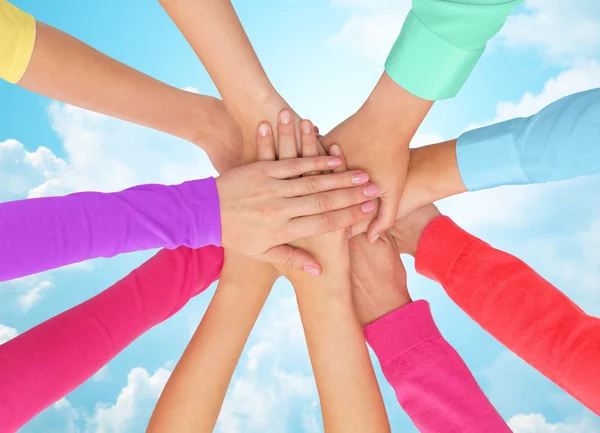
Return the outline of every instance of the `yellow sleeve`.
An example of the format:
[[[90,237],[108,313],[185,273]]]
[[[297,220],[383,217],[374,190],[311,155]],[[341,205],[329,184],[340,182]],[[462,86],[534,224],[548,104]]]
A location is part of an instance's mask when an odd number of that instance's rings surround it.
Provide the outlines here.
[[[5,0],[0,0],[0,78],[13,83],[17,83],[23,76],[29,64],[34,47],[36,34],[36,26],[34,17],[24,12]]]

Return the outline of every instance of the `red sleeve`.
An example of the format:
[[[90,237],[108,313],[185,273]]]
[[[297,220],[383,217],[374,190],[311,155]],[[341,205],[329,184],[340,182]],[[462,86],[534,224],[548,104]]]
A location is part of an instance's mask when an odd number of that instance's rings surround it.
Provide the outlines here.
[[[193,297],[204,290],[219,277],[223,262],[223,248],[210,246],[195,250],[184,247],[173,250],[163,250],[111,287],[85,302],[46,321],[0,346],[0,431],[4,433],[14,432],[37,414],[64,396],[91,377],[103,366],[143,333],[176,313]]]
[[[447,217],[442,216],[433,220],[422,234],[416,256],[416,267],[418,272],[439,282],[459,307],[500,342],[594,412],[600,416],[600,319],[588,315],[566,296],[518,258],[494,248],[464,231]]]

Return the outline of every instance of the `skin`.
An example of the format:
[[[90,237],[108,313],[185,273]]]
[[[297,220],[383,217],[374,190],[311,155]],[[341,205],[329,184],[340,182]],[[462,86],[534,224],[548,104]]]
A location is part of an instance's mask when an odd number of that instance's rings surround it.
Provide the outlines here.
[[[302,269],[308,266],[307,273],[320,267],[305,253],[285,244],[299,239],[345,228],[367,216],[375,207],[370,200],[377,190],[372,184],[357,186],[369,182],[366,173],[357,171],[298,178],[297,177],[315,170],[328,170],[342,164],[341,159],[327,156],[275,161],[261,161],[234,169],[218,177],[216,181],[219,195],[222,236],[221,246],[233,249],[248,256],[287,267]]]
[[[321,140],[327,150],[332,143],[338,143],[342,146],[350,168],[368,170],[373,180],[381,189],[381,201],[377,216],[370,224],[368,230],[368,239],[374,241],[394,224],[405,184],[409,161],[409,143],[434,102],[421,99],[403,89],[384,73],[368,99],[358,111],[335,128]]]
[[[355,236],[350,241],[351,273],[351,282],[353,302],[356,309],[356,313],[362,328],[391,312],[412,302],[407,287],[407,278],[405,269],[400,258],[400,250],[395,239],[387,232],[375,244],[368,241],[366,234]]]
[[[398,220],[395,225],[390,231],[396,242],[400,253],[409,254],[414,257],[416,254],[420,238],[423,232],[432,220],[442,215],[434,204],[428,204]]]
[[[212,97],[196,94],[175,88],[152,78],[109,57],[67,34],[43,23],[37,22],[36,43],[28,69],[18,85],[33,92],[76,106],[165,132],[191,142],[206,151],[216,169],[222,173],[241,164],[241,131],[220,100]]]
[[[344,230],[298,241],[294,245],[312,253],[323,266],[323,274],[318,278],[311,278],[304,273],[283,269],[279,269],[292,283],[296,292],[300,314],[321,404],[325,432],[389,432],[390,428],[382,398],[365,343],[361,325],[354,310],[350,280],[350,257],[348,243]],[[279,155],[292,155],[297,149],[292,128],[280,124],[279,137]],[[306,127],[301,140],[302,153],[310,156],[316,152],[316,134]],[[332,146],[331,152],[344,158],[339,146]],[[344,165],[333,170],[339,172],[347,169]]]

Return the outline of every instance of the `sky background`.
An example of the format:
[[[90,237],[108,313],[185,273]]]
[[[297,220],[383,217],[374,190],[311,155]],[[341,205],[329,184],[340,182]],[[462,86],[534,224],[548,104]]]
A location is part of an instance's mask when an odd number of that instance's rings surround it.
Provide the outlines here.
[[[177,183],[213,173],[203,152],[182,140],[52,101],[2,82],[0,88],[0,201],[84,190],[114,191],[145,182]],[[409,9],[409,0],[259,0],[233,2],[271,80],[296,111],[328,130],[357,110],[382,73],[383,63]],[[418,144],[451,138],[468,128],[514,117],[530,115],[560,97],[600,85],[600,3],[596,0],[529,0],[510,17],[501,34],[494,39],[458,97],[436,104],[418,133]],[[440,202],[440,208],[465,228],[495,246],[519,256],[591,314],[600,315],[600,177],[594,176],[549,185],[502,188],[455,198]],[[318,401],[292,288],[285,280],[279,280],[249,340],[230,387],[216,430],[220,433],[257,432],[322,432]],[[21,430],[25,433],[142,433],[162,387],[204,313],[215,288],[192,300],[180,313],[141,337],[86,383],[38,416]],[[449,300],[440,286],[414,273],[412,260],[406,260],[412,297],[428,299],[439,327],[469,365],[486,394],[517,433],[599,433],[600,422],[594,415],[486,334]],[[205,70],[157,2],[129,0],[39,2],[14,0],[15,4],[47,23],[69,33],[109,55],[173,86],[197,88],[200,93],[217,94]],[[153,251],[91,261],[0,285],[0,343],[85,300],[113,284],[152,255]],[[416,431],[376,367],[394,433]]]

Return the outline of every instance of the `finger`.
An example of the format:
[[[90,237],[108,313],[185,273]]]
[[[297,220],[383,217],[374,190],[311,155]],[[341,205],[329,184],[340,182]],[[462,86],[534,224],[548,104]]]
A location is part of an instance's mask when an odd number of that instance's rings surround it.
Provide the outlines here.
[[[258,161],[269,161],[276,160],[275,143],[274,135],[271,126],[268,122],[261,122],[258,127],[256,139],[257,145]]]
[[[340,158],[342,162],[339,166],[333,169],[334,173],[346,171],[347,170],[347,166],[344,154],[340,146],[336,144],[333,144],[329,149],[330,156],[331,155]]]
[[[318,135],[319,135],[320,131],[318,127],[319,126],[313,125],[315,133]]]
[[[318,142],[314,128],[312,124],[309,120],[302,120],[300,124],[301,138],[301,156],[304,157],[319,156]],[[309,172],[303,176],[310,176],[320,174],[320,172]]]
[[[330,232],[335,232],[346,228],[368,217],[369,214],[373,212],[375,205],[371,200],[360,205],[356,205],[340,210],[329,212],[322,214],[302,217],[293,219],[288,225],[286,232],[282,235],[286,243]]]
[[[319,175],[310,177],[287,180],[285,182],[289,189],[288,193],[283,193],[283,197],[296,197],[314,194],[327,191],[343,188],[348,188],[359,185],[364,185],[369,181],[369,177],[365,172],[358,170],[348,171],[340,173]]]
[[[373,243],[377,241],[383,232],[394,226],[398,208],[398,203],[388,197],[381,197],[380,205],[377,216],[370,224],[367,233],[368,239]]]
[[[347,208],[354,205],[365,203],[371,212],[374,208],[374,204],[369,202],[377,196],[378,188],[372,184],[368,184],[360,187],[340,189],[307,196],[286,199],[287,203],[284,208],[284,211],[289,218],[295,218],[310,215],[322,214],[329,212]]]
[[[278,144],[279,152],[278,150],[279,159],[298,158],[298,153],[296,143],[295,127],[290,110],[284,109],[279,113],[278,130]]]
[[[292,247],[288,245],[280,245],[270,249],[256,258],[287,269],[295,269],[304,271],[313,276],[319,276],[322,272],[322,268],[320,265],[310,254],[303,250]]]
[[[366,233],[370,224],[375,218],[377,214],[378,209],[380,200],[374,200],[375,208],[373,212],[371,212],[367,218],[358,222],[358,223],[354,224],[346,229],[346,234],[349,239],[361,234]]]
[[[319,171],[330,170],[340,165],[343,162],[338,158],[327,156],[318,156],[320,157],[297,158],[278,161],[274,163],[270,163],[265,166],[265,173],[274,178],[279,179],[289,179],[313,171]]]

